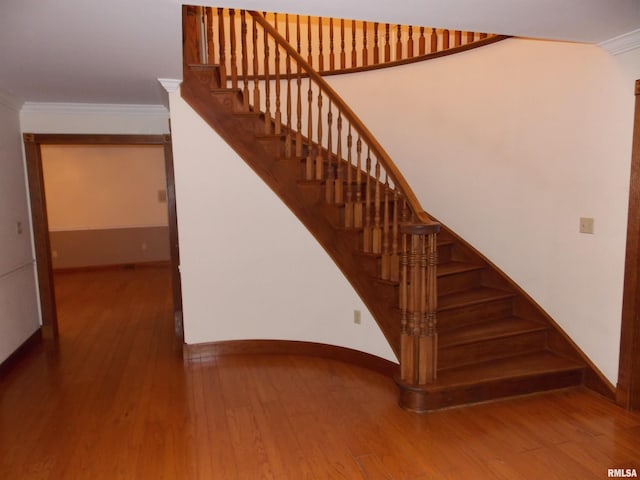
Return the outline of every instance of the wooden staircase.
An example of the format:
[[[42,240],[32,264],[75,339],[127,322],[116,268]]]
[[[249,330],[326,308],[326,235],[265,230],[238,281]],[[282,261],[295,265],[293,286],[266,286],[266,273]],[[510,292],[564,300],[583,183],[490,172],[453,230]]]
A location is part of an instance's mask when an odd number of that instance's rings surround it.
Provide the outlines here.
[[[407,340],[412,330],[422,329],[423,323],[411,323],[410,316],[418,308],[407,291],[420,284],[427,293],[429,280],[418,280],[429,269],[420,270],[406,243],[413,241],[403,236],[404,247],[391,249],[390,242],[398,243],[401,235],[393,235],[393,229],[416,223],[419,214],[404,215],[411,193],[398,194],[389,187],[389,177],[398,186],[402,179],[390,166],[384,178],[359,159],[365,156],[358,144],[357,163],[351,157],[355,142],[349,125],[348,146],[340,146],[336,150],[313,139],[314,130],[303,136],[279,115],[269,113],[248,101],[248,79],[231,82],[221,65],[203,65],[194,51],[198,42],[190,38],[197,30],[197,24],[185,6],[185,66],[182,96],[273,190],[309,230],[337,264],[369,309],[398,358],[416,365],[424,353],[404,354],[405,345],[414,345],[426,336],[423,332]],[[400,388],[400,404],[408,410],[423,411],[584,384],[610,397],[612,392],[608,383],[557,325],[518,287],[483,256],[446,227],[429,219],[421,225],[437,238],[437,301],[433,302],[434,312],[422,311],[423,317],[432,319],[434,328],[429,337],[436,349],[430,357],[435,369],[432,376],[422,382],[400,372],[396,380]],[[356,202],[375,195],[375,200],[369,205],[370,213],[385,229],[377,248],[371,248],[374,229],[353,220]],[[341,139],[344,135],[330,115],[328,129]],[[288,69],[286,82],[299,80]],[[428,263],[428,252],[423,254],[421,266]],[[262,25],[268,35],[278,35]],[[255,13],[259,27],[263,20]],[[310,164],[310,158],[319,158],[318,162]],[[288,62],[295,52],[287,52]]]

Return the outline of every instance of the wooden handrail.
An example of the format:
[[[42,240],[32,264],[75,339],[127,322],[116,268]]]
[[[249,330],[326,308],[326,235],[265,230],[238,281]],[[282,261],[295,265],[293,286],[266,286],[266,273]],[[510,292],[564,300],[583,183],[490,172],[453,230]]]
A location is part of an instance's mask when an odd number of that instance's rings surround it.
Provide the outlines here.
[[[439,224],[431,219],[421,206],[419,201],[408,183],[395,164],[377,140],[358,117],[322,76],[317,73],[304,59],[275,29],[259,12],[249,12],[269,35],[283,48],[292,59],[301,66],[311,80],[321,88],[349,121],[351,125],[360,135],[363,140],[376,154],[377,159],[382,162],[393,182],[402,192],[415,218],[415,222],[430,226],[436,231],[439,229]]]

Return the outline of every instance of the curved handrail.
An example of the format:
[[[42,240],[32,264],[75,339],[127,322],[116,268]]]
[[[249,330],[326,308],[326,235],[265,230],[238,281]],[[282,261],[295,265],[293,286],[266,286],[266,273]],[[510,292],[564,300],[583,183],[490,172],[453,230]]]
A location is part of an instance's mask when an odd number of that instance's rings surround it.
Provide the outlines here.
[[[437,228],[438,224],[425,212],[415,194],[404,177],[390,157],[370,131],[344,101],[326,81],[323,77],[314,70],[308,63],[280,34],[259,12],[248,12],[277,43],[305,70],[308,77],[330,96],[331,100],[346,116],[355,130],[359,133],[366,143],[376,154],[377,159],[382,163],[394,183],[402,192],[415,218],[415,222],[427,225],[433,225]]]

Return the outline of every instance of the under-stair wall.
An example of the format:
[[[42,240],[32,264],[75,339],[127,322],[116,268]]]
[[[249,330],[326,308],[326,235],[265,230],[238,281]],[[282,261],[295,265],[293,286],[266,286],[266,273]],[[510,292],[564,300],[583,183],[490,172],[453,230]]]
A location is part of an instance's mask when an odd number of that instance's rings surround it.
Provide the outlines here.
[[[626,64],[626,75],[617,59],[595,46],[517,39],[511,39],[473,51],[410,66],[327,79],[360,117],[389,152],[429,213],[469,241],[510,276],[549,313],[614,385],[617,379],[618,353],[633,108],[633,75]],[[595,217],[595,235],[578,234],[579,217]]]

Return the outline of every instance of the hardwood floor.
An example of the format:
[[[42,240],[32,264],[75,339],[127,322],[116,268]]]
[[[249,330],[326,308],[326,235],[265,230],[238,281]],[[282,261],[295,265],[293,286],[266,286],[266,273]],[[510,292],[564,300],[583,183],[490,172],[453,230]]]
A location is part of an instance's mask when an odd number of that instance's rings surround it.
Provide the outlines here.
[[[55,280],[60,329],[59,348],[42,345],[0,380],[0,479],[318,479],[333,478],[356,479],[604,479],[611,468],[635,469],[640,475],[640,414],[629,413],[590,392],[579,388],[421,415],[410,414],[397,407],[397,388],[391,379],[371,371],[335,361],[310,357],[269,355],[244,355],[221,357],[214,361],[184,363],[174,350],[169,269],[145,268],[138,269],[57,274]]]

